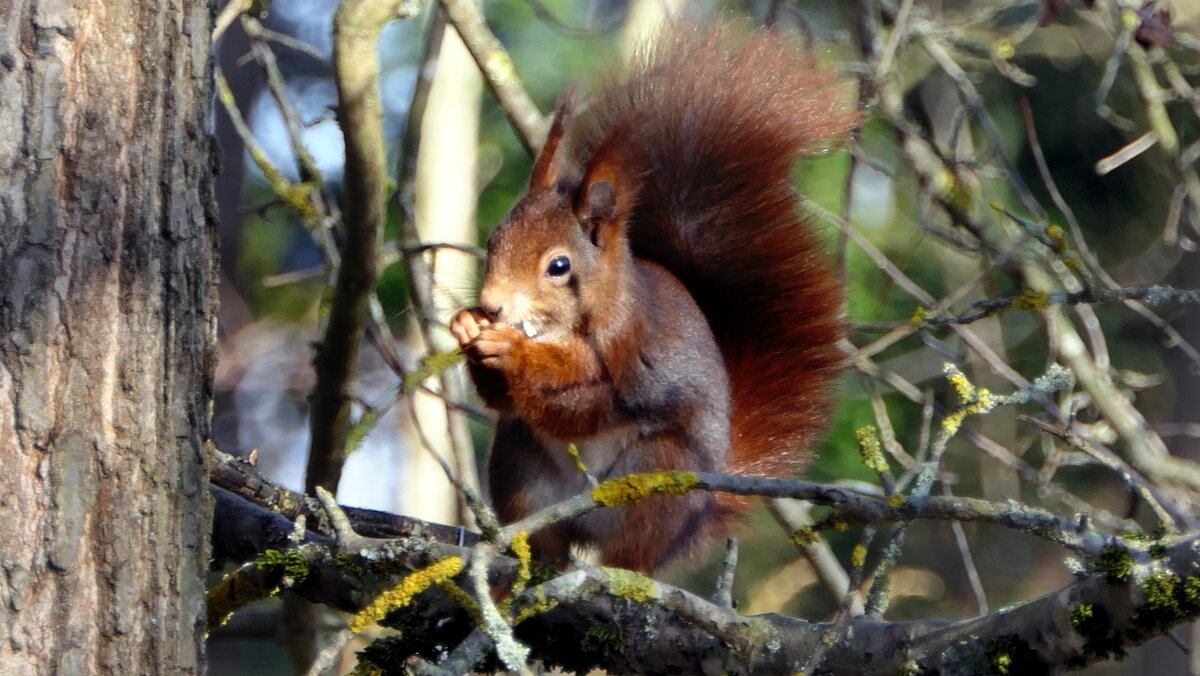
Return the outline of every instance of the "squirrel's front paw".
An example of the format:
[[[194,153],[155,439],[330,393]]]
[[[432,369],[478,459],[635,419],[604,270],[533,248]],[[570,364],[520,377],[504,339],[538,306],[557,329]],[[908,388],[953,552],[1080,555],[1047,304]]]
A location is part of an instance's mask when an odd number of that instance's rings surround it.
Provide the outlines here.
[[[501,370],[507,370],[511,365],[515,346],[526,339],[524,334],[512,326],[501,323],[493,323],[486,326],[480,326],[478,335],[466,348],[468,356],[478,363],[486,367]]]
[[[480,334],[481,329],[490,325],[490,323],[482,309],[478,308],[459,310],[450,323],[450,331],[458,341],[461,348],[465,350]]]

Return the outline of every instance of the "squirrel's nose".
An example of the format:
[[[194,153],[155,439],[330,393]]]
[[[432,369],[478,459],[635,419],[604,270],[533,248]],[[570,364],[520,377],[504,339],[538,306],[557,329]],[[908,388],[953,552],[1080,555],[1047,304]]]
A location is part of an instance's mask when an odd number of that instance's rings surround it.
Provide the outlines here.
[[[503,309],[500,297],[499,299],[496,294],[491,293],[487,290],[482,290],[480,296],[480,307],[490,320],[494,321],[498,319]]]

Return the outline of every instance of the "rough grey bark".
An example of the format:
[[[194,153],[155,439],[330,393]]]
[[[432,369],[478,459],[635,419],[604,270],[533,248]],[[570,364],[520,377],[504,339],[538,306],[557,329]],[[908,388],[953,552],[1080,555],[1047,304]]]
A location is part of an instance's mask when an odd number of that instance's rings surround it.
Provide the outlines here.
[[[204,589],[210,510],[203,445],[208,435],[214,327],[215,219],[211,210],[214,163],[208,132],[211,90],[210,37],[212,6],[209,2],[100,0],[15,0],[0,4],[0,508],[0,674],[59,673],[197,673],[203,671]]]

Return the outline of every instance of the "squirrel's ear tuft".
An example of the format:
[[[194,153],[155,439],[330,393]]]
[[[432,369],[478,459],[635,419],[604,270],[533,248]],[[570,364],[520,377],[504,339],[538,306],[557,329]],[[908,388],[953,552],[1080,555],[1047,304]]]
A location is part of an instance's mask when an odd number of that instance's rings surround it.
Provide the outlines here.
[[[562,142],[564,135],[574,116],[575,96],[573,89],[568,89],[562,96],[556,108],[552,123],[545,142],[536,159],[530,178],[530,188],[552,188],[560,179],[563,172],[565,158],[563,156],[566,151]]]

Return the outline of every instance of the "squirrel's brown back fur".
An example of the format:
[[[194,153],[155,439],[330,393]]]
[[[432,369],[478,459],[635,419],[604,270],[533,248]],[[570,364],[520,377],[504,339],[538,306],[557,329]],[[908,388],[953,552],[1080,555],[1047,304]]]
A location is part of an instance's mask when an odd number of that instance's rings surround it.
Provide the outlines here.
[[[738,23],[719,23],[710,27],[678,26],[665,29],[660,40],[638,55],[630,72],[608,83],[591,107],[589,128],[575,148],[576,163],[584,167],[596,155],[615,152],[629,169],[642,175],[628,231],[634,256],[659,263],[682,281],[707,317],[725,359],[732,389],[732,448],[728,471],[741,474],[774,475],[796,471],[829,411],[829,383],[842,360],[836,343],[842,334],[842,292],[810,227],[803,221],[790,176],[796,158],[805,151],[819,150],[816,143],[843,139],[858,122],[858,111],[833,72],[816,67],[813,57],[796,49],[784,35],[751,30]]]

